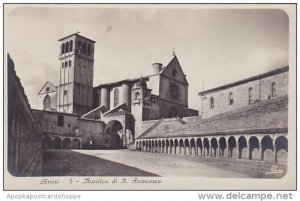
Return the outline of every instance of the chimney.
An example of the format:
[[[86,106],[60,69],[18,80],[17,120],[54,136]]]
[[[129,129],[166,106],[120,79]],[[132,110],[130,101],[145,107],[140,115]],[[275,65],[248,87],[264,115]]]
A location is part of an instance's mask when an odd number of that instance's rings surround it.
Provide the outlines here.
[[[154,74],[158,74],[162,69],[162,64],[160,63],[154,63],[152,64],[153,68],[153,72]]]

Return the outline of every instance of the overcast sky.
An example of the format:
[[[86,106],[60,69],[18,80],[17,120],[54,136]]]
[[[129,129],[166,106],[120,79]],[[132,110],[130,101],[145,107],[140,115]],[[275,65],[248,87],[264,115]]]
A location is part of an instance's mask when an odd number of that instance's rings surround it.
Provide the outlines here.
[[[59,63],[58,59],[59,49],[58,39],[76,32],[95,41],[94,86],[104,83],[117,81],[121,79],[134,78],[152,73],[152,63],[159,62],[166,66],[171,59],[173,48],[189,82],[189,106],[195,109],[200,109],[200,99],[197,94],[202,90],[202,84],[204,80],[204,88],[208,89],[281,67],[288,65],[288,18],[284,11],[278,10],[247,9],[247,10],[204,9],[199,6],[193,6],[191,10],[185,7],[175,6],[171,8],[156,6],[144,6],[137,9],[122,5],[117,6],[93,5],[85,8],[81,5],[56,5],[55,7],[22,5],[22,7],[11,9],[5,16],[5,49],[11,56],[15,63],[17,73],[24,87],[32,108],[38,108],[38,92],[47,80],[58,85],[59,71]]]

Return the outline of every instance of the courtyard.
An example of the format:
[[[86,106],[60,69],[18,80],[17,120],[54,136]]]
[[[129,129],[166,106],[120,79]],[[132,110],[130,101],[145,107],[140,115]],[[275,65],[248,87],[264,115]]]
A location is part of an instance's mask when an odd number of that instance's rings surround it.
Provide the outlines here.
[[[146,176],[177,177],[200,177],[233,178],[280,178],[286,174],[287,166],[283,164],[275,165],[271,163],[256,161],[230,159],[226,158],[213,158],[197,156],[177,155],[172,155],[160,153],[139,152],[122,149],[120,150],[48,150],[44,152],[43,171],[43,176]]]

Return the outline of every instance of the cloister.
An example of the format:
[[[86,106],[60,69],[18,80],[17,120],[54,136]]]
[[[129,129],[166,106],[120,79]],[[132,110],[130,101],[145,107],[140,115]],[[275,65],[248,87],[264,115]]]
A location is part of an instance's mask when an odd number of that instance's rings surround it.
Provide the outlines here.
[[[79,137],[71,137],[52,135],[47,135],[43,137],[42,143],[42,147],[45,149],[81,149],[82,147],[82,139]]]
[[[288,146],[287,134],[248,134],[226,135],[214,135],[191,137],[174,137],[150,139],[137,139],[135,143],[135,147],[137,151],[171,154],[184,155],[204,156],[206,157],[231,158],[251,160],[269,161],[277,163],[277,162],[282,163],[286,162],[287,158]]]

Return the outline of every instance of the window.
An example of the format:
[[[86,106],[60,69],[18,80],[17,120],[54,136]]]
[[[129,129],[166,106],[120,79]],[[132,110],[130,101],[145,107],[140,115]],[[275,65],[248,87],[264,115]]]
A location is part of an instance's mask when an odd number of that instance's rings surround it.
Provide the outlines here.
[[[92,45],[88,44],[88,50],[87,48],[88,56],[92,55],[91,54],[91,46]]]
[[[210,99],[210,108],[213,109],[215,105],[214,104],[214,98],[212,96]]]
[[[51,105],[51,99],[49,95],[46,95],[43,102],[43,109],[45,110],[50,109]]]
[[[71,40],[70,43],[70,53],[73,49],[73,40]]]
[[[251,86],[248,90],[248,104],[249,104],[253,103],[253,89]]]
[[[78,53],[81,53],[82,51],[82,42],[80,41],[78,41]]]
[[[64,68],[64,62],[62,62],[62,68]]]
[[[114,91],[114,107],[115,107],[119,105],[119,90],[117,87]]]
[[[61,54],[64,54],[65,52],[65,44],[63,43],[61,47]]]
[[[177,73],[176,69],[173,69],[172,74],[174,78],[177,74]]]
[[[68,67],[68,61],[65,62],[65,67]]]
[[[277,94],[276,88],[276,84],[277,83],[273,82],[271,84],[271,96],[276,96]]]
[[[71,67],[71,63],[72,63],[70,59],[69,63],[69,67]]]
[[[67,90],[64,90],[64,95],[67,95]]]
[[[69,42],[66,42],[65,52],[68,53],[69,51]]]
[[[139,92],[136,92],[135,95],[135,100],[139,100],[140,99],[140,95]]]
[[[46,87],[46,92],[47,92],[51,89],[49,87]]]
[[[86,54],[87,44],[85,43],[83,43],[83,54]]]
[[[64,125],[64,116],[62,115],[58,115],[57,118],[57,126],[59,126],[63,127]]]
[[[233,94],[231,91],[229,94],[229,104],[232,105],[234,103]]]

